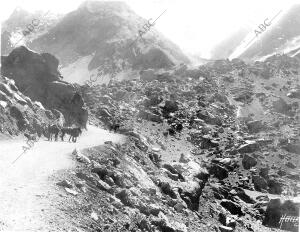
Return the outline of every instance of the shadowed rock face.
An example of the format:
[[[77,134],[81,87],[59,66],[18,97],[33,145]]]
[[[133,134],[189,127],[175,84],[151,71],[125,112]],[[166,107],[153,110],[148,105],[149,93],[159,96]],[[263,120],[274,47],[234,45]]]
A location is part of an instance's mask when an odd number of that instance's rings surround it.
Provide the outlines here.
[[[76,93],[76,89],[73,85],[63,81],[61,81],[61,75],[57,69],[59,62],[57,58],[48,53],[39,54],[32,51],[23,46],[14,49],[8,56],[1,56],[1,63],[2,67],[1,71],[2,75],[6,76],[14,80],[19,90],[30,97],[31,99],[39,101],[48,108],[56,108],[62,112],[66,119],[67,123],[77,123],[85,127],[87,120],[87,111],[84,107],[84,103],[80,94]]]
[[[57,70],[58,64],[58,60],[53,56],[49,54],[37,54],[23,46],[14,49],[8,56],[1,57],[2,71],[3,75],[15,80],[17,86],[21,92],[25,92],[31,99],[41,101],[44,105],[46,96],[45,93],[47,86],[47,84],[53,81],[59,80],[59,74]]]

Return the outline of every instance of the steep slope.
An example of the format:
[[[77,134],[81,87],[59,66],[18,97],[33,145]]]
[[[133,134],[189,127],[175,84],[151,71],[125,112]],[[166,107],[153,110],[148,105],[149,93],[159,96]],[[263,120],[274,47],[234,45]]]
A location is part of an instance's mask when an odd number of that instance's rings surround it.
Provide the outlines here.
[[[120,127],[118,131],[127,135],[130,142],[127,148],[116,145],[111,145],[113,152],[105,148],[94,149],[85,153],[92,160],[97,162],[94,168],[85,167],[85,176],[81,175],[85,180],[100,179],[108,185],[102,184],[103,192],[116,197],[130,210],[136,210],[139,220],[130,220],[142,230],[149,231],[267,231],[280,231],[279,227],[280,213],[298,217],[300,189],[299,182],[300,175],[299,148],[300,141],[299,128],[299,81],[300,64],[297,60],[286,55],[269,57],[266,61],[248,64],[239,59],[214,61],[192,70],[183,67],[179,70],[169,70],[165,73],[157,72],[142,76],[141,80],[116,82],[106,86],[82,87],[83,96],[91,112],[91,121],[97,125],[104,125],[110,128],[117,121]],[[113,214],[111,229],[114,225],[121,230],[126,231],[126,222],[122,220],[125,209],[116,204],[118,214]],[[100,215],[106,212],[103,208],[116,200],[107,201],[93,198],[93,204],[98,206],[95,212]],[[280,200],[290,199],[290,209],[278,206],[273,211],[269,209],[273,198]],[[105,218],[95,225],[105,231]],[[119,174],[128,171],[128,175],[122,175],[127,180],[120,181]],[[288,223],[283,223],[281,229],[288,229]],[[268,220],[273,214],[277,214],[274,220]],[[147,188],[155,189],[151,195]],[[297,225],[290,231],[298,231]],[[134,171],[137,166],[143,170]],[[93,172],[99,175],[92,177]],[[175,227],[174,221],[178,222]]]
[[[300,10],[300,4],[294,5],[285,12],[282,12],[282,14],[277,22],[269,27],[263,32],[259,33],[255,41],[248,47],[240,43],[241,46],[236,47],[235,51],[231,54],[230,58],[238,57],[245,60],[245,59],[256,60],[268,57],[277,53],[287,53],[293,50],[300,48]],[[251,37],[255,37],[255,35],[252,31],[253,36]]]
[[[50,109],[56,109],[62,112],[66,119],[67,123],[77,123],[84,127],[86,126],[88,114],[81,96],[76,91],[76,87],[68,83],[61,80],[61,75],[58,70],[59,61],[53,55],[46,53],[39,54],[30,50],[23,46],[15,48],[8,56],[1,56],[1,74],[15,81],[16,85],[20,90],[23,93],[27,94],[32,100],[39,101],[46,107]]]
[[[62,125],[65,121],[64,117],[59,111],[55,110],[49,110],[45,109],[43,105],[39,101],[35,101],[31,99],[20,91],[13,80],[5,77],[1,75],[0,78],[0,138],[5,138],[18,135],[25,132],[30,133],[37,133],[38,136],[44,135],[47,136],[45,129],[49,123],[57,123]]]
[[[250,28],[242,28],[238,30],[230,35],[230,36],[226,38],[214,47],[213,51],[212,49],[211,59],[225,59],[229,57],[234,51],[238,45],[242,42],[246,35],[250,32]]]
[[[55,25],[62,16],[58,14],[54,14],[50,12],[46,12],[38,11],[34,13],[30,13],[20,8],[16,8],[7,20],[2,23],[1,28],[1,55],[7,55],[17,46],[19,46],[33,40],[33,39],[38,37],[49,30],[53,26]],[[29,32],[28,28],[33,30]]]
[[[227,59],[240,58],[244,60],[261,60],[275,54],[286,54],[299,49],[300,45],[299,29],[300,27],[300,5],[296,4],[285,10],[283,9],[274,13],[271,17],[270,15],[266,23],[269,24],[272,16],[276,18],[266,29],[252,28],[248,26],[242,28],[231,34],[231,35],[215,46],[213,50],[211,59]]]
[[[105,74],[114,76],[123,73],[123,76],[136,70],[155,68],[153,69],[169,68],[180,63],[188,63],[189,59],[185,56],[177,46],[167,39],[153,27],[140,39],[139,30],[144,30],[143,27],[148,21],[136,15],[124,2],[108,2],[88,1],[80,5],[78,9],[66,15],[49,29],[48,31],[27,42],[28,47],[39,52],[48,52],[58,57],[62,66],[61,71],[67,80],[72,82],[73,78],[76,82],[83,83],[84,80],[89,79],[89,75],[100,70]],[[79,62],[82,70],[81,80],[78,76],[78,72],[71,68]]]

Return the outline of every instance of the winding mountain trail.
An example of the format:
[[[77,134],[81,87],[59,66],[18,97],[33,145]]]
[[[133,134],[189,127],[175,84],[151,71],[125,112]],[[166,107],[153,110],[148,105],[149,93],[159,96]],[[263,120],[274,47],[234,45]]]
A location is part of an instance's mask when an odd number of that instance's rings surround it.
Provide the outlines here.
[[[88,126],[88,131],[84,131],[82,135],[75,144],[66,141],[50,142],[42,138],[29,150],[25,153],[13,164],[12,163],[22,152],[22,146],[26,145],[26,140],[12,140],[0,141],[0,231],[57,231],[59,221],[64,221],[63,217],[57,209],[61,195],[58,190],[54,180],[51,176],[60,171],[75,168],[75,161],[72,160],[71,153],[75,148],[81,149],[103,144],[105,141],[120,142],[124,140],[123,136],[116,134],[112,134],[107,131],[92,126]],[[53,222],[56,226],[50,228],[46,225],[45,220],[51,218],[51,214],[56,216]]]

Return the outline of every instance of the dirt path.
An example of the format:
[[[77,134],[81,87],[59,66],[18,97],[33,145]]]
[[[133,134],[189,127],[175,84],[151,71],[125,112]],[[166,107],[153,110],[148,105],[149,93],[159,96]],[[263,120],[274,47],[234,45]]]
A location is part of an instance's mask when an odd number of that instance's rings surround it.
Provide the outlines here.
[[[102,144],[106,141],[120,142],[124,139],[121,135],[115,134],[111,134],[104,130],[90,126],[77,141],[77,143],[61,142],[49,142],[43,139],[39,141],[16,162],[12,165],[11,163],[22,153],[22,146],[26,145],[25,140],[4,141],[0,141],[0,231],[50,231],[45,222],[45,216],[52,214],[60,214],[55,209],[57,202],[53,201],[57,195],[57,189],[54,183],[50,179],[51,176],[60,170],[71,169],[75,167],[75,163],[71,158],[71,153],[75,148],[80,149]]]

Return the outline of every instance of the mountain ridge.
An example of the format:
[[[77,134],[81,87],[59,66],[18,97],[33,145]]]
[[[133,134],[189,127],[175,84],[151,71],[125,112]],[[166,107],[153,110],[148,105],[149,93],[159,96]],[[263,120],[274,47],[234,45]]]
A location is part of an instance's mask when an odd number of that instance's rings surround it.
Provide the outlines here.
[[[181,51],[179,47],[165,37],[153,27],[145,34],[141,38],[138,33],[148,21],[133,12],[125,3],[119,2],[109,2],[87,1],[80,5],[77,9],[65,15],[50,27],[48,31],[25,43],[29,48],[34,50],[39,53],[47,52],[55,55],[60,61],[62,75],[66,76],[67,80],[72,82],[72,79],[79,79],[74,76],[78,74],[67,69],[84,57],[91,57],[91,60],[83,65],[85,76],[79,81],[82,83],[99,70],[103,71],[108,77],[115,77],[117,74],[130,76],[132,72],[139,71],[143,69],[160,69],[169,68],[182,63],[190,63],[189,58]],[[120,71],[125,69],[125,73]]]

